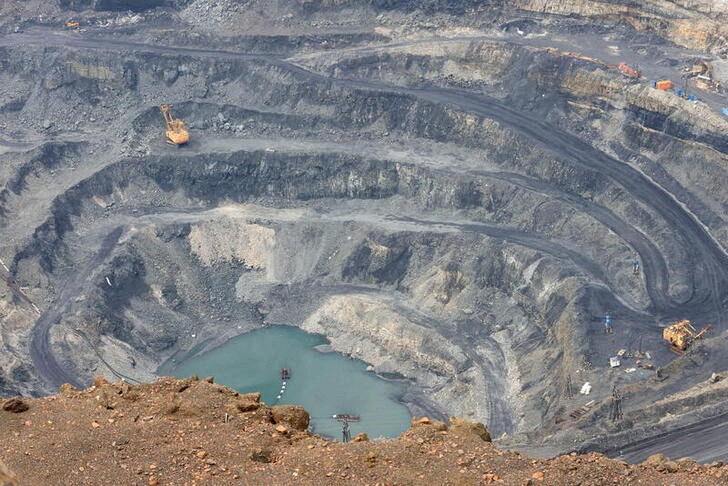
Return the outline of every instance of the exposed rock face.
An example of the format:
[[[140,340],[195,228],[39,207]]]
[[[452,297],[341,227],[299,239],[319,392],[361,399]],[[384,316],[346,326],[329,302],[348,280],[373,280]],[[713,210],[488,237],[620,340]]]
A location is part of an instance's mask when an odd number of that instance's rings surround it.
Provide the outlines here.
[[[275,233],[273,229],[257,225],[236,224],[228,218],[221,218],[221,220],[192,226],[188,237],[192,253],[204,264],[209,266],[234,262],[243,265],[248,269],[262,270],[269,266],[268,262],[264,260],[270,253],[271,247],[275,241]]]
[[[650,0],[627,3],[616,2],[569,0],[514,0],[515,6],[525,10],[564,15],[576,15],[588,18],[618,18],[641,30],[647,29],[655,32],[670,40],[686,47],[713,51],[724,54],[728,52],[726,44],[728,33],[724,20],[728,17],[728,3],[721,1],[714,2],[706,0],[695,2],[691,1],[675,2],[656,0]]]

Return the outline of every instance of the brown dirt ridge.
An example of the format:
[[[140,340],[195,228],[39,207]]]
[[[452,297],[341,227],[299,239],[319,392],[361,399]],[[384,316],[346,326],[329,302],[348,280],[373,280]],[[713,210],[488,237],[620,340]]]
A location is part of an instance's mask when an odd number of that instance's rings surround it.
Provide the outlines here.
[[[533,459],[515,452],[502,451],[494,446],[484,425],[452,418],[449,425],[426,418],[414,419],[411,428],[396,439],[371,441],[362,433],[347,445],[308,433],[308,413],[299,406],[265,406],[257,393],[241,394],[210,379],[200,380],[195,377],[180,380],[162,377],[157,382],[134,385],[97,378],[93,386],[80,392],[65,384],[59,394],[39,399],[5,399],[0,416],[0,485],[90,485],[317,484],[407,485],[412,484],[473,485],[487,484],[518,485],[595,485],[620,484],[667,485],[728,485],[728,464],[699,465],[688,459],[672,461],[659,454],[636,466],[594,453],[584,455],[568,454],[551,460]]]

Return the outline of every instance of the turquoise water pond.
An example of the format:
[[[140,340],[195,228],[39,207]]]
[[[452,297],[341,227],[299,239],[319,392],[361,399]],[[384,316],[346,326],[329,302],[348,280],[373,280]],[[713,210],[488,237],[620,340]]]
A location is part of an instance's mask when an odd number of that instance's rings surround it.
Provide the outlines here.
[[[288,326],[273,326],[248,333],[232,339],[218,348],[181,362],[167,372],[181,378],[195,374],[202,376],[215,376],[215,381],[244,393],[258,391],[262,393],[262,400],[268,404],[290,404],[301,405],[310,413],[313,432],[341,440],[341,425],[331,417],[335,414],[347,414],[360,416],[361,422],[351,424],[351,437],[360,432],[367,432],[370,438],[397,436],[409,427],[409,410],[398,401],[404,389],[402,384],[385,380],[366,370],[366,364],[337,353],[321,353],[314,347],[329,343],[324,337],[307,333],[297,328]],[[287,380],[283,394],[280,370],[285,367],[291,369],[291,377]]]

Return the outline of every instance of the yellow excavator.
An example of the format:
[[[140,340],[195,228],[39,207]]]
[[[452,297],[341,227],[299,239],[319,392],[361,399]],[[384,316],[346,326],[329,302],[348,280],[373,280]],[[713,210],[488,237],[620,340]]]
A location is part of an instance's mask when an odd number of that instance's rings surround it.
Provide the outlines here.
[[[694,341],[700,338],[711,329],[711,326],[707,326],[698,331],[694,328],[689,320],[684,320],[673,324],[663,329],[663,338],[670,343],[670,349],[677,354],[682,355]]]
[[[166,131],[167,143],[179,146],[189,142],[189,134],[185,127],[185,125],[183,121],[179,119],[173,119],[170,113],[170,105],[163,104],[159,107],[163,114],[168,130]]]

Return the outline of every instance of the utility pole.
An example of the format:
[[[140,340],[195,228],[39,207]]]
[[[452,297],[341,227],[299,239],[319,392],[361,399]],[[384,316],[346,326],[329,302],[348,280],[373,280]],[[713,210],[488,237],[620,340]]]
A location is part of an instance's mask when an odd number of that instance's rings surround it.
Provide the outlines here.
[[[571,375],[569,374],[566,379],[566,384],[565,391],[567,398],[571,399],[574,396],[573,391],[573,387],[572,382]]]
[[[621,405],[622,396],[618,389],[614,386],[613,390],[611,407],[610,414],[610,419],[613,423],[623,419],[623,414]]]

